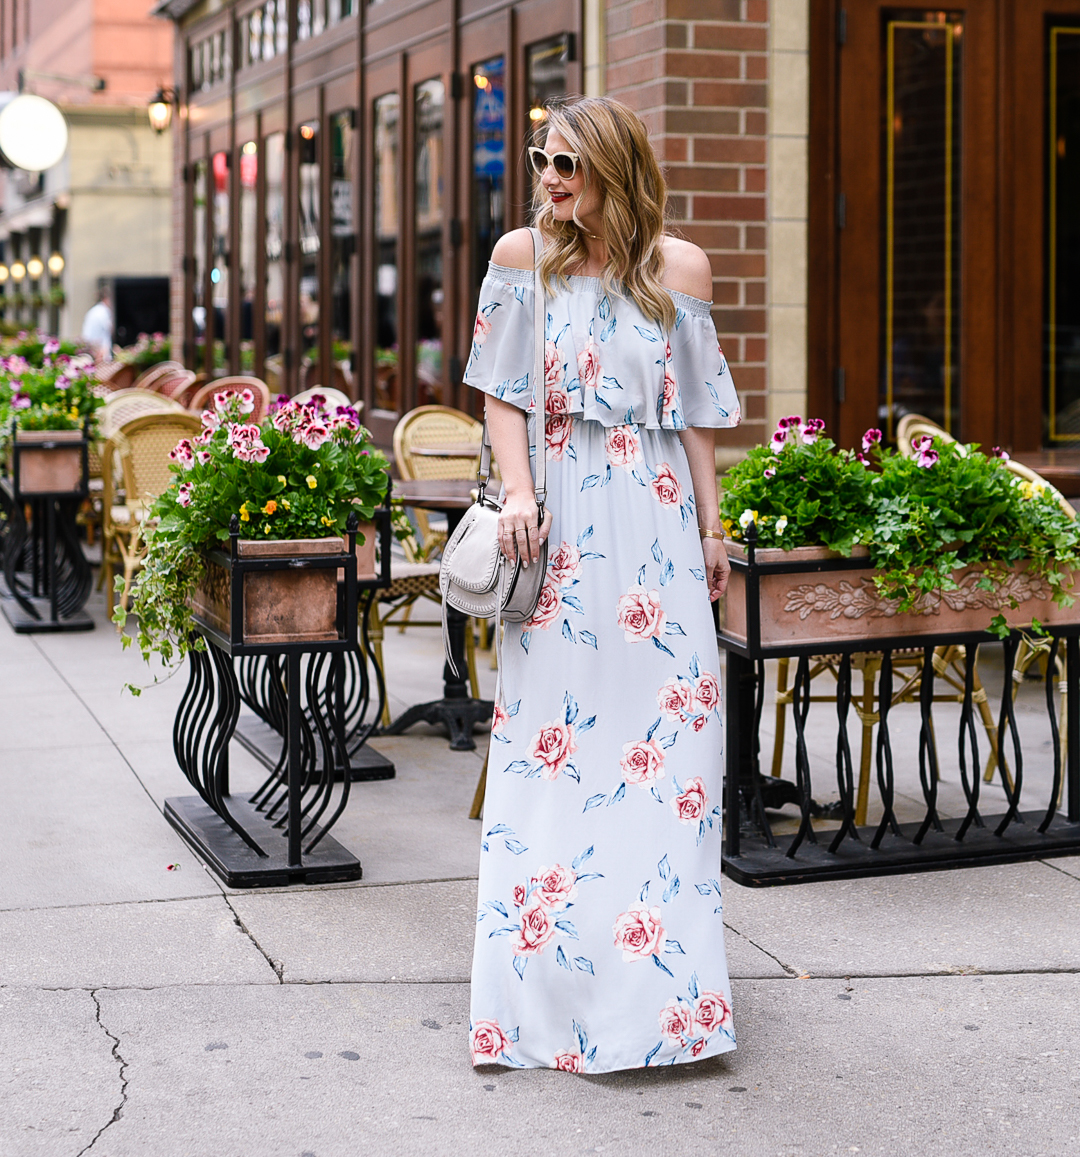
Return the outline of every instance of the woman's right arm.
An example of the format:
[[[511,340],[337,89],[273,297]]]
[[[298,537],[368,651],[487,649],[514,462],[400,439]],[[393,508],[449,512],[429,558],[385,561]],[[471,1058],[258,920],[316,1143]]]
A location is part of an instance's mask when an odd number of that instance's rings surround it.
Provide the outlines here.
[[[546,509],[543,525],[539,527],[533,475],[531,470],[526,414],[516,406],[490,396],[486,400],[486,417],[494,456],[499,465],[505,489],[505,501],[499,520],[499,542],[504,555],[512,562],[520,555],[524,566],[538,562],[540,544],[548,537],[552,516]],[[538,452],[545,452],[543,432],[538,434]],[[543,430],[542,421],[537,421],[538,432]]]

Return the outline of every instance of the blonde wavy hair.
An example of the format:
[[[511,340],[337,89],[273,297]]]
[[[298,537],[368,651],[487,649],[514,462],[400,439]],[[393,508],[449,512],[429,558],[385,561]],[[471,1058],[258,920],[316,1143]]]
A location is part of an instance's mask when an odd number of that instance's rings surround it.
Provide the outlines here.
[[[601,212],[608,259],[601,278],[605,291],[632,299],[645,316],[670,329],[677,315],[672,298],[662,285],[664,262],[662,246],[668,189],[641,119],[627,106],[608,97],[588,97],[550,106],[533,136],[540,145],[551,131],[557,132],[578,157],[585,181],[582,196],[594,187],[603,200]],[[552,201],[540,181],[534,181],[534,223],[547,241],[538,268],[547,292],[553,293],[557,284],[567,288],[567,269],[587,261],[584,227],[577,220],[575,204],[574,221],[555,221]]]

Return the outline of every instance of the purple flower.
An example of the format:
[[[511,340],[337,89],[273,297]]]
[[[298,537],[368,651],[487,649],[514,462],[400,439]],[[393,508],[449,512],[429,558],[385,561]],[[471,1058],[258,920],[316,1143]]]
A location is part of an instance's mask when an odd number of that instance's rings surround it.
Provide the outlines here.
[[[874,428],[869,428],[864,434],[862,438],[862,449],[864,453],[868,453],[872,446],[880,444],[882,437],[882,433],[880,429]]]
[[[775,467],[768,467],[764,472],[764,478],[769,479],[775,476],[776,472]]]
[[[1010,461],[1010,456],[1007,451],[998,446],[994,446],[991,450],[990,455],[992,457],[1001,459],[1003,461]]]

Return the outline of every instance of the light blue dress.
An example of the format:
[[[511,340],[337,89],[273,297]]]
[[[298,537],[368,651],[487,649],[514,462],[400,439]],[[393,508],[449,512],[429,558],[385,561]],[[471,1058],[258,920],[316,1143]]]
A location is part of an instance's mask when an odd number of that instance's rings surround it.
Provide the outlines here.
[[[548,504],[553,516],[546,580],[532,621],[505,627],[500,697],[495,710],[485,803],[472,986],[470,1038],[473,1062],[599,1072],[692,1061],[735,1048],[720,896],[722,729],[718,657],[688,463],[677,431],[688,426],[729,427],[740,422],[739,402],[705,302],[673,292],[678,316],[669,334],[625,298],[606,293],[598,279],[572,277],[569,289],[548,298],[546,333]],[[530,412],[533,408],[533,273],[492,265],[484,282],[465,382]]]

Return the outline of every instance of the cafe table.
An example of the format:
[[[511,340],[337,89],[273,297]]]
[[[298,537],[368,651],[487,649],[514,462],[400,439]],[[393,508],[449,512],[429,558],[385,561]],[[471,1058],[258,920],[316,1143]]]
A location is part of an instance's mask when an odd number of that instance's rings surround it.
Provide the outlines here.
[[[469,618],[451,607],[447,607],[447,623],[450,649],[458,674],[445,662],[443,672],[443,698],[410,707],[382,733],[392,735],[401,734],[416,723],[443,724],[449,730],[451,750],[474,750],[476,746],[472,733],[475,725],[490,720],[493,712],[493,701],[470,698],[467,682],[467,668],[465,656],[465,634]],[[448,521],[448,537],[453,533],[465,512],[474,502],[475,480],[395,480],[391,499],[401,501],[404,505],[444,513]]]

